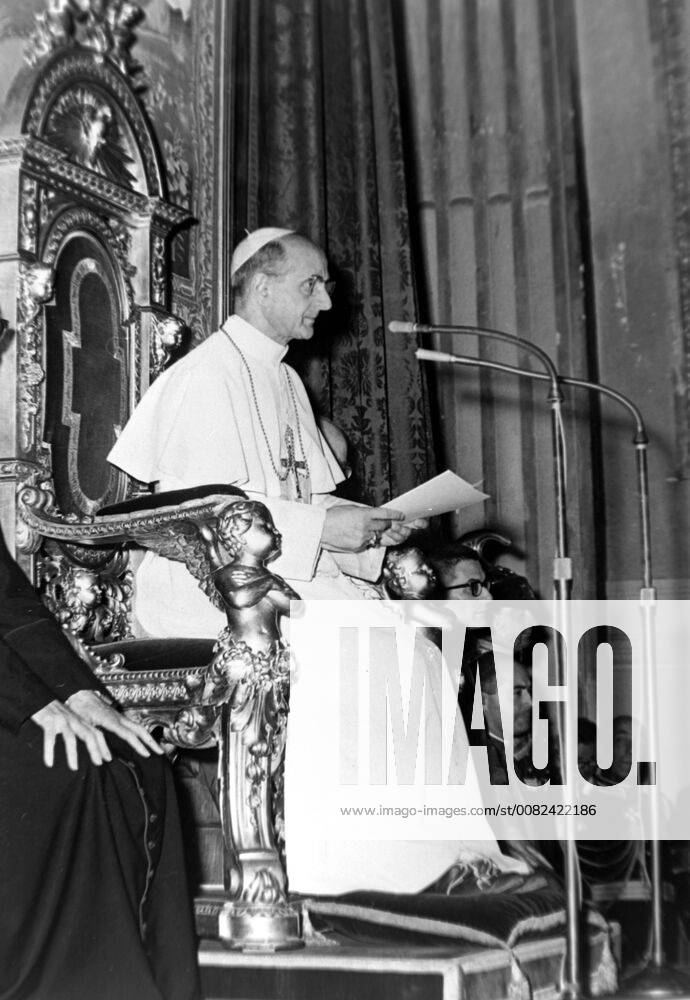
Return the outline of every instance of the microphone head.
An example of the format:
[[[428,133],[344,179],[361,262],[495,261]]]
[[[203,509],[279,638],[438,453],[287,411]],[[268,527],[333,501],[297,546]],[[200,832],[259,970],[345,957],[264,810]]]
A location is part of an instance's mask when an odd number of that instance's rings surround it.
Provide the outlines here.
[[[455,361],[455,357],[451,354],[434,350],[430,350],[422,348],[418,348],[415,352],[415,357],[421,361],[425,361],[451,363]]]
[[[417,332],[417,324],[409,322],[399,321],[392,321],[388,323],[388,330],[392,333],[401,333],[408,334]]]

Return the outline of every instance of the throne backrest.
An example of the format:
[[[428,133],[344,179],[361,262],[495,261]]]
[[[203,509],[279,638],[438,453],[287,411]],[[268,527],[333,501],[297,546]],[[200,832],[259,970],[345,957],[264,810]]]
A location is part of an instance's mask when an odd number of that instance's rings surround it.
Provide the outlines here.
[[[0,310],[9,327],[0,346],[0,391],[5,419],[0,430],[0,511],[4,532],[25,570],[44,590],[51,609],[85,639],[98,641],[128,634],[130,573],[123,551],[58,545],[25,528],[18,514],[18,496],[25,485],[40,486],[44,505],[76,519],[90,518],[100,507],[126,499],[136,487],[105,461],[116,436],[150,382],[161,371],[181,338],[182,324],[168,312],[168,243],[172,232],[189,221],[186,212],[167,201],[163,172],[151,126],[137,92],[134,71],[121,34],[98,29],[99,9],[95,4],[86,19],[66,14],[59,31],[40,20],[27,50],[33,71],[23,70],[14,83],[18,120],[0,122],[0,182],[7,195],[0,204]]]

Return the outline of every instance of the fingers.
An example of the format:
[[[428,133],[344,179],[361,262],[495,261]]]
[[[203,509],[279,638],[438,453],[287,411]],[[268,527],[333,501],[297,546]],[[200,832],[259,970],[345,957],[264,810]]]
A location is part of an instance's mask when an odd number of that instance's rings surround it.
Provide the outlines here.
[[[33,721],[43,730],[43,759],[46,767],[53,767],[55,760],[55,745],[58,737],[62,737],[65,747],[65,751],[68,767],[72,770],[78,769],[77,737],[86,739],[87,734],[86,727],[79,721],[78,717],[59,701],[55,700],[46,705],[32,716]]]
[[[127,720],[130,726],[132,726],[139,737],[144,744],[155,753],[162,756],[164,753],[163,749],[151,734],[145,727],[130,720]]]
[[[76,738],[73,732],[69,729],[61,733],[64,744],[67,763],[68,767],[75,772],[78,768],[78,755]]]
[[[119,734],[134,748],[141,756],[150,757],[150,750],[159,755],[163,754],[163,750],[147,730],[143,726],[128,719],[122,717],[122,733]]]
[[[159,756],[164,752],[144,726],[126,718],[116,708],[100,699],[91,691],[82,691],[72,696],[69,701],[71,706],[85,723],[97,728],[103,744],[107,750],[107,745],[100,731],[104,730],[112,733],[127,742],[140,756],[149,757],[151,750]],[[112,759],[109,749],[106,759]]]
[[[141,740],[135,734],[128,731],[123,726],[123,732],[119,734],[123,740],[129,744],[140,756],[146,757],[150,757],[150,752]]]
[[[112,759],[112,754],[102,731],[98,729],[95,730],[98,751],[103,761],[108,761],[109,763]]]
[[[126,742],[140,755],[149,758],[151,750],[158,755],[162,755],[164,751],[144,726],[114,712],[115,717],[107,728]]]
[[[52,730],[44,729],[43,756],[44,764],[48,767],[52,767],[54,763],[55,733]]]
[[[144,726],[127,718],[110,706],[103,706],[103,711],[99,714],[98,725],[127,742],[140,756],[149,757],[151,750],[158,755],[163,754],[163,750]]]
[[[385,532],[383,536],[384,539],[392,539],[387,544],[398,544],[406,540],[410,536],[412,529],[407,525],[403,525],[393,524]]]
[[[111,760],[110,753],[101,733],[94,728],[81,725],[78,735],[85,745],[90,758],[94,765],[99,766],[106,760]],[[72,770],[77,770],[77,754],[76,741],[73,737],[73,748],[70,747],[67,736],[65,737],[68,765]]]
[[[405,521],[405,514],[402,512],[392,508],[382,507],[368,509],[368,513],[373,520],[382,521],[389,523],[393,521]]]

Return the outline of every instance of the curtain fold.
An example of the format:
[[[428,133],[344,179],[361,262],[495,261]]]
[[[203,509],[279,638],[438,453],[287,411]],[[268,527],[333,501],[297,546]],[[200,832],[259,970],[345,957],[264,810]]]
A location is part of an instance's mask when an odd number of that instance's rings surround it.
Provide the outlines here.
[[[352,442],[354,472],[362,499],[382,503],[425,479],[434,472],[425,384],[414,354],[417,338],[388,334],[387,323],[392,319],[415,320],[416,304],[397,74],[397,56],[390,0],[259,0],[254,39],[238,52],[235,66],[237,93],[255,93],[246,77],[256,77],[259,99],[236,106],[236,135],[252,135],[255,151],[249,171],[243,158],[242,191],[235,194],[233,237],[239,239],[245,226],[282,225],[301,231],[325,247],[337,285],[332,312],[322,315],[314,342],[291,352],[291,359],[303,373],[317,410],[332,417]],[[249,9],[254,0],[241,0]]]

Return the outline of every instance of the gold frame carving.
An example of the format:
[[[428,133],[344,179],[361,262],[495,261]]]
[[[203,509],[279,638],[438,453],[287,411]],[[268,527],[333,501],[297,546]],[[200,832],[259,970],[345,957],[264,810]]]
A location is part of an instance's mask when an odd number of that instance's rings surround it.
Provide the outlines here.
[[[97,272],[106,285],[110,285],[110,278],[99,269],[98,264],[93,258],[83,258],[75,268],[70,289],[70,313],[73,329],[62,331],[64,382],[62,402],[62,423],[69,428],[68,461],[68,479],[71,493],[79,502],[81,509],[87,514],[95,514],[105,503],[110,490],[123,476],[111,465],[105,491],[98,499],[92,499],[86,496],[82,490],[78,472],[78,445],[81,426],[81,414],[73,411],[74,367],[72,350],[81,348],[81,317],[77,306],[81,283],[87,275]],[[127,388],[120,382],[120,419],[115,429],[120,432],[126,414]],[[118,340],[112,356],[122,364],[126,362],[125,352]],[[118,295],[118,290],[111,286],[111,309],[114,300]],[[114,314],[112,327],[116,330],[119,325]]]

